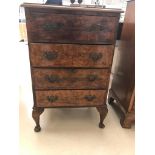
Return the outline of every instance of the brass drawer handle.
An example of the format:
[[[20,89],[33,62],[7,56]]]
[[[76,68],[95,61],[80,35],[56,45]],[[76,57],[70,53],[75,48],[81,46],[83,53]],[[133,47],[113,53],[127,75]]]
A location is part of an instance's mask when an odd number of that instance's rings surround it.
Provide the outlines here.
[[[60,81],[60,79],[58,75],[46,75],[45,78],[47,81],[51,83],[58,82]]]
[[[90,52],[89,58],[90,58],[95,62],[102,58],[102,53],[100,53],[92,52],[91,54]]]
[[[87,78],[90,82],[91,80],[91,82],[96,80],[97,79],[97,75],[88,75]]]
[[[45,54],[43,55],[45,59],[49,60],[53,60],[57,58],[58,56],[59,55],[55,52],[51,51],[47,51],[43,53]]]
[[[54,102],[58,100],[58,96],[47,96],[47,100],[50,102]]]
[[[51,24],[46,24],[41,27],[46,31],[50,31],[59,30],[64,27],[64,24],[62,23],[49,23]]]
[[[84,98],[88,101],[92,101],[97,97],[94,95],[86,95]]]

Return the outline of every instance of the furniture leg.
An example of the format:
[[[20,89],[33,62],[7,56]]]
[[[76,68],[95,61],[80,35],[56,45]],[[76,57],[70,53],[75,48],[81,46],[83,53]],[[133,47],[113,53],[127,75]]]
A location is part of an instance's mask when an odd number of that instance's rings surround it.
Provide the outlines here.
[[[102,106],[98,106],[96,107],[99,113],[100,113],[100,117],[99,128],[104,128],[105,126],[103,123],[104,120],[108,112],[107,105],[106,104]]]
[[[39,107],[33,107],[33,109],[32,116],[36,124],[35,128],[34,129],[35,132],[39,132],[41,130],[40,123],[39,124],[40,120],[40,115],[43,113],[44,109],[45,108]]]
[[[127,129],[131,128],[132,125],[135,119],[135,115],[131,112],[132,113],[127,113],[127,114],[121,117],[120,122],[121,126],[124,128],[129,128]]]
[[[109,97],[108,100],[109,105],[113,105],[114,99],[115,98]]]

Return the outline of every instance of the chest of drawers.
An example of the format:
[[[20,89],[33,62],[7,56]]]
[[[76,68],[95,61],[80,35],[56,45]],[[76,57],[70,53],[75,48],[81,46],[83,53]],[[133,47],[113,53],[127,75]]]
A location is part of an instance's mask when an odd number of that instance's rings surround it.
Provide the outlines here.
[[[44,5],[34,4],[24,4],[21,6],[25,7],[26,20],[28,40],[30,61],[34,104],[32,116],[36,124],[35,130],[37,133],[41,129],[39,121],[40,116],[44,109],[45,108],[75,107],[96,107],[100,115],[99,127],[104,128],[103,121],[108,111],[106,104],[107,92],[109,83],[109,79],[112,62],[115,43],[117,28],[121,10],[88,8],[76,8],[61,6]]]

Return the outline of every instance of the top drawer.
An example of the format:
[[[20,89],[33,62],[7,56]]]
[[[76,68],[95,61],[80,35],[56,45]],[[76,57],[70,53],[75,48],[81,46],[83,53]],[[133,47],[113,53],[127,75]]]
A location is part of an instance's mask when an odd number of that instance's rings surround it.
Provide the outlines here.
[[[64,43],[72,43],[93,44],[113,44],[115,41],[116,34],[119,16],[111,16],[91,15],[87,15],[69,14],[64,12],[63,14],[59,13],[50,12],[34,11],[30,11],[26,14],[27,26],[28,38],[29,42],[43,42]]]

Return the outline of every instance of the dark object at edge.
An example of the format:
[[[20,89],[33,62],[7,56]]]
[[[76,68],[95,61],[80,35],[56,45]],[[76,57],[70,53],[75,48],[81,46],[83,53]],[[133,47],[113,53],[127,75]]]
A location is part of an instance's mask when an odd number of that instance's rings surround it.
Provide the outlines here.
[[[71,0],[69,1],[73,4],[75,1],[76,0]]]
[[[83,0],[78,0],[78,3],[81,4]]]
[[[62,5],[62,0],[47,0],[45,4],[49,5],[52,4],[58,5]]]

